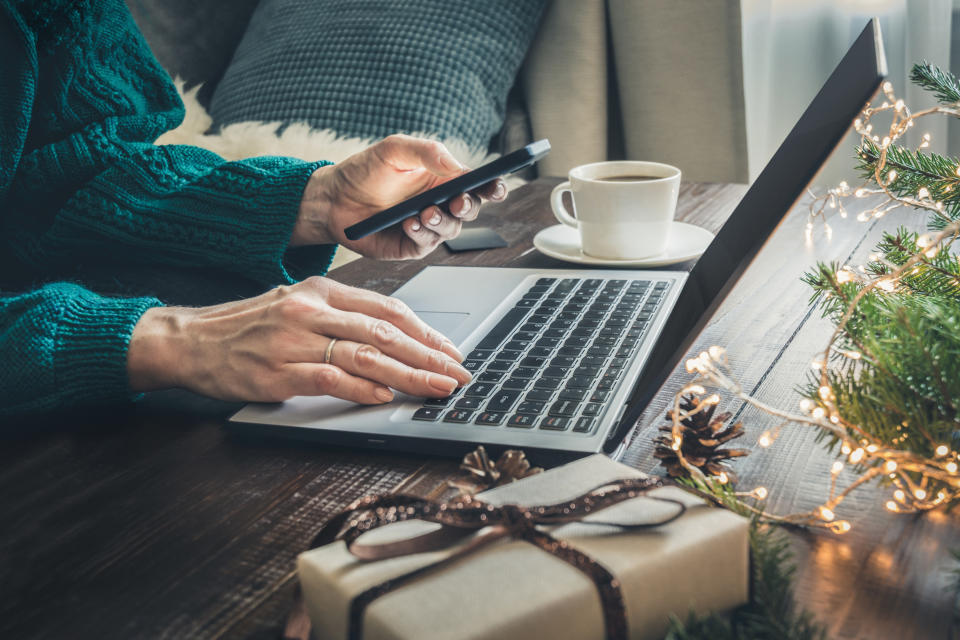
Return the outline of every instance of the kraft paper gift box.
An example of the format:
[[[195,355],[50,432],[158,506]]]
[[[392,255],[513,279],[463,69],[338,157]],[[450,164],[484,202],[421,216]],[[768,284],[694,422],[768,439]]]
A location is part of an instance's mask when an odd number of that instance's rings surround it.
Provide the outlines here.
[[[458,638],[475,640],[602,639],[606,634],[596,585],[581,571],[524,540],[501,539],[443,567],[429,572],[373,601],[365,610],[362,627],[364,640],[425,640]],[[662,638],[671,613],[683,618],[691,611],[726,611],[748,601],[749,571],[748,520],[731,512],[711,506],[677,487],[662,487],[645,494],[682,501],[688,508],[681,517],[658,527],[629,531],[587,523],[591,520],[634,522],[669,504],[646,497],[635,498],[589,515],[582,521],[545,529],[603,565],[619,579],[625,600],[629,637],[633,639]],[[332,639],[347,638],[349,604],[355,596],[383,582],[450,556],[464,541],[439,550],[374,561],[361,561],[350,553],[342,540],[302,553],[298,559],[299,578],[315,638]],[[645,477],[639,472],[597,454],[477,495],[491,504],[546,505],[572,499],[608,481]],[[379,544],[413,537],[440,527],[436,524],[417,520],[389,524],[362,535],[362,544]]]

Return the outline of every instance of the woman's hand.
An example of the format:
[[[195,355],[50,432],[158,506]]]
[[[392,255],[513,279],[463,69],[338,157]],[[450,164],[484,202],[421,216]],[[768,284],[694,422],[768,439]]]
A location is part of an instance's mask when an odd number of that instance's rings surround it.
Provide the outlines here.
[[[463,222],[476,219],[482,199],[503,200],[507,193],[506,185],[500,178],[486,185],[476,193],[457,196],[450,203],[448,212],[437,206],[430,207],[400,224],[357,241],[349,241],[343,234],[344,229],[385,209],[466,172],[441,143],[399,135],[393,135],[335,165],[324,166],[315,172],[306,187],[290,246],[313,244],[338,243],[368,257],[389,260],[419,258],[429,253],[442,241],[457,236]]]
[[[138,392],[178,386],[219,399],[270,402],[281,401],[296,395],[329,395],[364,404],[381,404],[394,398],[390,387],[416,396],[443,397],[472,378],[459,363],[463,358],[450,341],[424,323],[399,300],[315,276],[295,285],[280,287],[254,298],[203,308],[150,308],[136,325],[129,345],[127,366],[131,388]]]

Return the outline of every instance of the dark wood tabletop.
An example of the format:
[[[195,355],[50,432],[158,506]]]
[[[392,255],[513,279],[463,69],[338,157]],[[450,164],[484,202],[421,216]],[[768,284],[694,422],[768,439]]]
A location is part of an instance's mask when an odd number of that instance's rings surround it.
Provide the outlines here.
[[[330,515],[362,495],[399,489],[426,495],[458,473],[456,460],[232,438],[222,424],[236,406],[169,391],[152,395],[129,407],[78,411],[20,426],[18,437],[0,440],[0,638],[214,638],[276,638],[280,633],[296,580],[294,560]],[[960,548],[960,516],[939,512],[917,517],[892,515],[883,510],[884,490],[872,487],[855,492],[837,511],[854,526],[844,537],[821,532],[790,531],[797,567],[797,599],[827,625],[834,638],[951,638],[955,606],[950,548]],[[829,325],[808,304],[809,291],[798,279],[816,260],[858,261],[868,254],[881,231],[902,224],[921,226],[909,213],[868,224],[835,219],[830,240],[817,233],[811,246],[804,239],[805,209],[796,207],[714,317],[692,351],[716,344],[727,346],[734,371],[745,388],[767,402],[793,409],[814,353],[823,346]],[[492,226],[510,243],[508,248],[453,254],[441,247],[424,260],[402,263],[353,262],[329,274],[339,281],[389,294],[428,264],[561,268],[567,266],[532,249],[533,234],[554,222],[547,199],[557,180],[538,180],[515,191],[505,203],[486,207],[478,223]],[[755,441],[772,421],[757,411],[730,404],[747,429],[743,445],[756,451],[735,463],[742,489],[762,485],[770,489],[769,508],[780,513],[810,509],[824,501],[832,458],[809,429],[789,426],[770,450],[756,450]],[[677,218],[717,231],[746,189],[738,185],[685,184],[681,190]],[[639,421],[623,462],[645,472],[657,470],[651,443],[671,397],[689,377],[677,370]],[[670,269],[690,269],[690,262]]]

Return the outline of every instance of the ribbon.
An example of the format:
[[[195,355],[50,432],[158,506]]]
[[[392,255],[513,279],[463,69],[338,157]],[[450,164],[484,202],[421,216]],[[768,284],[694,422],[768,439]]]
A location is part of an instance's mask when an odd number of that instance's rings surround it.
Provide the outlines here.
[[[371,602],[428,572],[439,569],[497,540],[504,538],[523,540],[566,562],[588,576],[593,582],[600,597],[606,635],[609,640],[627,640],[626,610],[620,583],[614,575],[597,561],[539,528],[580,521],[587,515],[640,496],[664,484],[657,478],[634,478],[605,483],[575,498],[557,504],[525,506],[515,504],[493,505],[470,495],[439,503],[404,494],[366,496],[354,502],[328,522],[312,542],[311,549],[341,539],[353,555],[363,560],[372,561],[441,549],[461,539],[479,532],[475,537],[445,559],[388,580],[364,591],[352,600],[349,611],[348,636],[350,640],[361,640],[363,615]],[[440,528],[412,538],[394,542],[370,545],[357,542],[361,535],[381,526],[413,519],[441,524]],[[661,526],[679,518],[687,508],[681,501],[648,495],[649,499],[676,504],[677,510],[655,522],[624,523],[589,520],[583,524],[618,527],[624,531]]]

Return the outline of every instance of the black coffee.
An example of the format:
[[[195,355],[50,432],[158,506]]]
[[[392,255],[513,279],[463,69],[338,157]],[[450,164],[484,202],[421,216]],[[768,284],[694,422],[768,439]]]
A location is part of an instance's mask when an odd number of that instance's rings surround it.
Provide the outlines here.
[[[617,176],[601,177],[596,179],[599,181],[610,182],[638,182],[662,179],[664,176],[636,175],[619,175]]]

